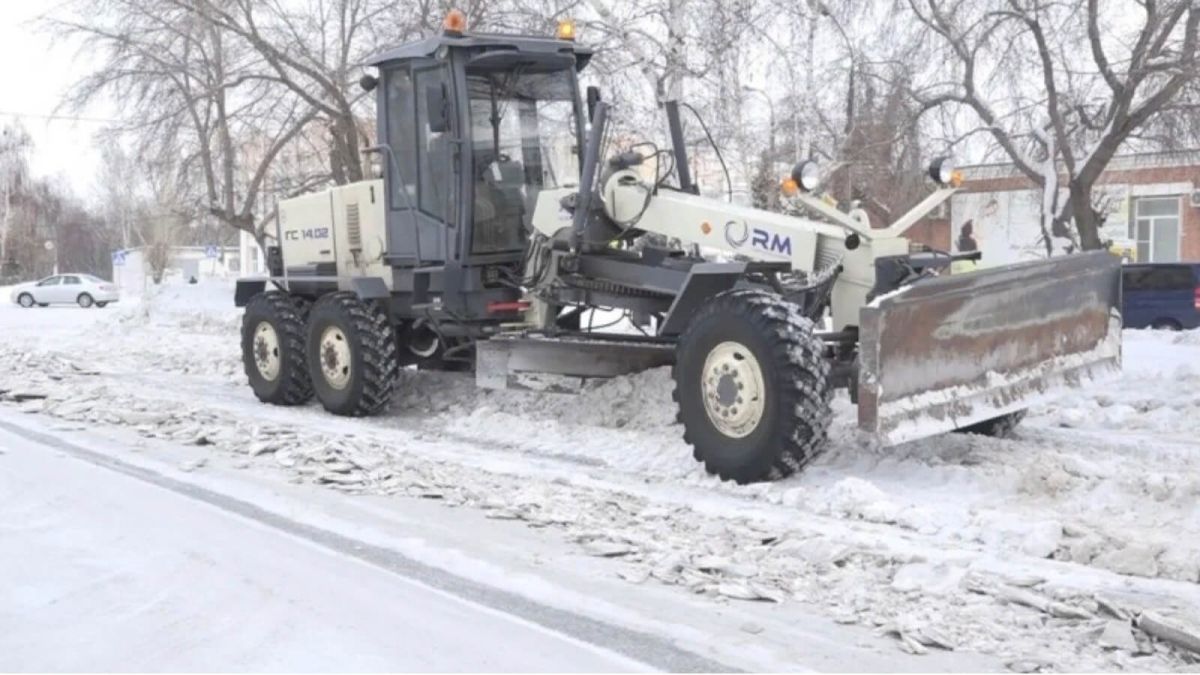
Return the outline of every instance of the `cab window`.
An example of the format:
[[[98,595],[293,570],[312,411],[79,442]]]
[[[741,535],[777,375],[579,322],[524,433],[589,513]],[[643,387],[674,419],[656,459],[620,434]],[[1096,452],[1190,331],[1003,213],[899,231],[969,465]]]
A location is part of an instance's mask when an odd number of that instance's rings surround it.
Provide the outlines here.
[[[414,93],[412,79],[407,70],[396,70],[389,73],[387,80],[387,108],[390,114],[387,120],[387,130],[391,156],[383,159],[389,163],[387,170],[390,175],[398,171],[399,175],[392,183],[394,193],[392,201],[392,208],[403,209],[416,205],[417,197],[416,132]]]
[[[442,221],[448,220],[448,197],[451,178],[449,167],[449,133],[437,132],[431,127],[428,112],[428,97],[431,87],[439,86],[443,80],[443,70],[435,68],[416,71],[414,79],[416,103],[417,152],[419,184],[419,206],[420,210]]]

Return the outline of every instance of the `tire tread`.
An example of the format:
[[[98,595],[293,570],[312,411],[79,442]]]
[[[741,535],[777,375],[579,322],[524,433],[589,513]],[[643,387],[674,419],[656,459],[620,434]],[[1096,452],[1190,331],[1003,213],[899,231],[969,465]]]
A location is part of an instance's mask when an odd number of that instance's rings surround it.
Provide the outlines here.
[[[361,372],[364,379],[362,392],[349,411],[333,411],[339,414],[358,417],[376,414],[389,403],[393,394],[400,368],[398,346],[394,327],[385,311],[376,304],[362,301],[354,292],[339,291],[322,296],[313,307],[314,312],[318,310],[318,305],[328,304],[334,306],[336,311],[348,319],[350,330],[356,334],[361,348]]]
[[[247,305],[243,318],[243,344],[248,331],[252,332],[264,318],[274,318],[283,353],[287,362],[280,372],[287,377],[277,397],[263,397],[256,389],[255,394],[262,402],[288,406],[302,405],[312,398],[313,391],[305,356],[306,317],[311,303],[305,299],[279,291],[270,291],[254,296]],[[257,370],[252,353],[244,352],[243,357],[244,371],[248,377],[253,377]]]
[[[705,464],[706,470],[725,479],[743,483],[784,478],[802,469],[817,456],[826,444],[832,416],[831,408],[832,390],[828,383],[830,367],[824,356],[824,344],[814,333],[814,323],[802,314],[799,308],[775,294],[755,289],[730,291],[720,294],[698,311],[679,341],[681,346],[691,342],[693,329],[713,314],[736,313],[750,321],[762,335],[770,337],[771,357],[765,368],[775,373],[784,402],[780,409],[790,411],[790,415],[779,423],[787,431],[776,446],[774,456],[766,467],[749,465],[733,471],[723,470],[708,459],[694,441],[685,424],[683,439],[692,446],[695,459]],[[674,381],[673,398],[678,407],[681,401],[679,364],[684,359],[677,359],[672,373]],[[684,423],[682,408],[677,408],[677,422]]]

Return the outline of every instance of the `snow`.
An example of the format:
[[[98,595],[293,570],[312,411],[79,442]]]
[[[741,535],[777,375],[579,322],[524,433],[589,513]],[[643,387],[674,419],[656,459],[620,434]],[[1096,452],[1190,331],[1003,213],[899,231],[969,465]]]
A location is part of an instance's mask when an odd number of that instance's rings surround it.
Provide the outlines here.
[[[82,462],[69,462],[0,432],[8,456],[0,476],[0,522],[11,523],[0,543],[0,572],[9,591],[0,612],[0,668],[32,670],[395,670],[398,663],[408,670],[553,670],[648,670],[646,666],[417,583],[401,583],[384,571],[132,479]],[[464,633],[471,636],[471,648],[462,649]],[[154,505],[153,515],[140,507]]]
[[[950,667],[989,669],[1032,657],[1069,669],[1177,670],[1189,666],[1188,656],[1161,643],[1139,642],[1139,653],[1099,645],[1106,618],[1095,597],[1115,596],[1122,605],[1196,618],[1200,611],[1200,333],[1124,332],[1122,375],[1036,405],[1012,440],[950,434],[884,449],[867,442],[855,431],[853,406],[839,394],[829,449],[801,474],[780,482],[746,486],[729,485],[705,474],[679,436],[668,368],[586,385],[578,395],[475,389],[470,375],[405,371],[389,415],[360,421],[330,417],[314,405],[298,409],[261,406],[251,396],[242,373],[231,285],[166,287],[139,302],[100,310],[0,308],[0,356],[10,367],[0,375],[0,389],[44,394],[48,398],[0,404],[0,410],[22,410],[49,423],[111,431],[150,446],[188,447],[195,457],[224,458],[250,472],[270,469],[286,480],[333,495],[411,497],[481,514],[489,522],[519,524],[574,548],[577,556],[557,563],[568,572],[587,558],[639,597],[653,588],[656,602],[699,602],[715,611],[730,603],[765,602],[752,623],[760,627],[796,608],[891,642],[897,658],[939,659],[938,641],[953,643]],[[758,667],[803,668],[802,656],[777,647]],[[824,667],[854,668],[863,654],[825,661]],[[705,612],[682,612],[695,630],[704,625]],[[186,472],[197,479],[215,470],[209,462]],[[1012,586],[1035,595],[1031,602],[1013,601]],[[743,640],[766,640],[768,631],[741,631]],[[968,655],[996,661],[966,666]]]

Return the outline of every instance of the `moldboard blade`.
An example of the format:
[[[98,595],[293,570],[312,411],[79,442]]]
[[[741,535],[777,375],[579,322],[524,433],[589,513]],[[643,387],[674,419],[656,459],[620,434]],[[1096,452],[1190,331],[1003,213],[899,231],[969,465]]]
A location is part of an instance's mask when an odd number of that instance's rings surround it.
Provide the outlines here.
[[[1119,372],[1121,351],[1120,314],[1121,272],[1120,259],[1102,250],[926,280],[879,299],[861,311],[858,425],[888,445],[925,437],[1020,410],[1066,386],[1075,386]]]

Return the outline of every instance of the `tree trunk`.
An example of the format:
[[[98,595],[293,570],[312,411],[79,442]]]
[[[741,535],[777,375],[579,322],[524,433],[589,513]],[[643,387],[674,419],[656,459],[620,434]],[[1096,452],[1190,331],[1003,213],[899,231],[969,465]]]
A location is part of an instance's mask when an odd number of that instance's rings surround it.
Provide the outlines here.
[[[1072,214],[1082,250],[1100,250],[1103,246],[1098,230],[1100,220],[1092,205],[1091,193],[1093,185],[1089,182],[1085,183],[1076,178],[1070,182],[1069,187]]]

